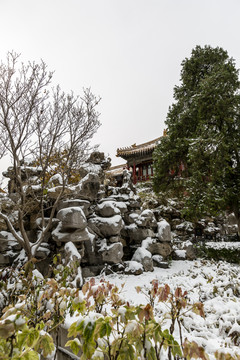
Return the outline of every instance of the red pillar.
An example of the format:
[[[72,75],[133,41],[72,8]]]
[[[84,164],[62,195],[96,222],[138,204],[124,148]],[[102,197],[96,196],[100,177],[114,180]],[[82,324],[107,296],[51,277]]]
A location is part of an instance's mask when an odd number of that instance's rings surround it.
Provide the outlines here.
[[[133,167],[133,182],[135,185],[137,181],[136,176],[136,166],[134,162]]]
[[[139,180],[142,181],[142,165],[139,165]]]

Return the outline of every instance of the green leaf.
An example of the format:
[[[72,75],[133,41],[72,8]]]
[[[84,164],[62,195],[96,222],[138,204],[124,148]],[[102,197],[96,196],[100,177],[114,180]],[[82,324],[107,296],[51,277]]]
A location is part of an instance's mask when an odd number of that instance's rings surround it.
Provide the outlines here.
[[[83,336],[85,341],[87,342],[93,339],[94,331],[96,326],[96,322],[90,321],[89,321],[85,327],[84,329]]]
[[[91,359],[93,354],[94,353],[96,348],[96,344],[95,341],[87,341],[89,342],[84,342],[82,349],[84,354],[87,358],[87,359]]]
[[[20,359],[25,360],[39,360],[39,354],[35,351],[32,350],[23,355],[21,355]]]
[[[99,332],[100,339],[101,337],[102,339],[105,335],[109,337],[111,333],[112,329],[109,323],[109,320],[106,321],[108,322],[103,322],[100,327]]]
[[[34,343],[36,343],[39,337],[39,333],[38,330],[34,329],[30,331],[27,338],[27,345],[30,347],[32,347]]]
[[[70,347],[73,353],[76,355],[78,354],[81,348],[81,345],[79,340],[77,339],[73,339],[75,340],[69,340],[66,344],[65,346],[68,347]]]
[[[178,356],[182,357],[182,352],[180,346],[177,341],[174,340],[173,342],[172,351],[173,356],[179,355]]]
[[[41,336],[39,340],[38,344],[36,348],[37,350],[41,350],[44,357],[52,353],[55,348],[52,337],[48,334],[44,334],[46,335]]]
[[[23,345],[26,341],[29,334],[29,330],[25,330],[23,331],[19,333],[18,332],[17,339],[17,345],[19,349],[22,349]]]
[[[78,333],[77,328],[77,322],[75,322],[69,327],[68,331],[68,335],[66,336],[70,337],[77,336]]]

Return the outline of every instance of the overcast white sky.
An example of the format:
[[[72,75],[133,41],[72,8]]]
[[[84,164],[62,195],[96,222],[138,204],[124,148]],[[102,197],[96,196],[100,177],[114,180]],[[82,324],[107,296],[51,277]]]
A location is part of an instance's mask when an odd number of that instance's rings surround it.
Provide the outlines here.
[[[240,0],[35,0],[0,0],[0,58],[5,59],[7,51],[13,50],[22,54],[22,60],[38,60],[42,58],[48,65],[50,70],[55,70],[54,82],[59,83],[63,91],[73,90],[75,94],[81,94],[83,87],[90,87],[95,95],[101,96],[102,100],[99,106],[102,125],[94,139],[94,143],[100,143],[100,149],[111,156],[113,166],[125,161],[115,157],[116,148],[149,141],[162,135],[167,111],[172,102],[173,88],[179,81],[182,60],[190,55],[192,48],[198,45],[222,46],[236,61],[236,66],[240,68]]]

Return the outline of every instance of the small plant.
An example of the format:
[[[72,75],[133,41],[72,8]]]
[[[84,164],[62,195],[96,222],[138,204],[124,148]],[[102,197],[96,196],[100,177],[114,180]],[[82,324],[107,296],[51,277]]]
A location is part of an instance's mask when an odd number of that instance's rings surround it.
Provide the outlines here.
[[[176,359],[184,356],[190,359],[190,355],[195,355],[205,360],[207,357],[203,349],[193,342],[183,341],[181,327],[181,319],[187,311],[192,311],[204,317],[203,304],[199,303],[190,304],[187,298],[187,292],[183,292],[181,288],[177,288],[173,293],[168,285],[160,286],[157,280],[152,281],[150,289],[137,287],[136,290],[145,294],[148,301],[147,305],[142,305],[134,306],[130,304],[122,299],[117,287],[103,281],[96,285],[95,280],[92,279],[82,287],[86,301],[85,305],[80,312],[79,320],[71,325],[68,336],[74,338],[67,342],[66,346],[69,346],[75,354],[81,354],[81,360],[93,359],[98,360],[103,359],[114,360],[129,359],[156,360],[161,359],[163,353],[167,354],[168,359]],[[164,328],[165,315],[160,319],[156,317],[156,304],[160,302],[164,302],[168,309],[168,318],[170,314],[171,321],[169,328]],[[176,323],[179,329],[180,339],[180,345],[174,337],[174,332]]]
[[[65,268],[60,264],[56,265],[54,272],[56,278],[44,279],[40,273],[33,269],[33,263],[31,260],[21,269],[6,268],[0,271],[0,286],[1,290],[0,297],[0,359],[5,360],[12,359],[16,360],[21,359],[32,360],[39,359],[39,353],[45,357],[51,354],[55,349],[52,336],[54,334],[57,340],[59,327],[64,321],[67,313],[71,314],[76,310],[82,309],[77,300],[79,289],[71,288],[67,282],[69,274],[69,268]],[[54,261],[56,263],[57,256]]]

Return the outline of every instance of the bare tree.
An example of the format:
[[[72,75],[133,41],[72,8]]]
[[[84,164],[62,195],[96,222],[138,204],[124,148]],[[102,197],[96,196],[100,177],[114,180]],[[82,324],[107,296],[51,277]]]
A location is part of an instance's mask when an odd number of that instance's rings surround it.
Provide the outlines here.
[[[55,89],[49,89],[53,73],[48,71],[46,64],[42,61],[38,63],[19,64],[19,55],[12,52],[7,54],[7,63],[0,63],[0,157],[4,156],[6,153],[10,154],[12,162],[12,171],[14,179],[16,196],[15,201],[15,208],[17,212],[19,232],[16,230],[9,216],[0,210],[0,218],[4,219],[16,240],[25,251],[29,259],[33,258],[51,226],[56,208],[64,192],[72,168],[80,163],[89,145],[89,141],[100,126],[98,113],[96,107],[100,100],[93,95],[89,89],[85,90],[82,97],[76,97],[73,93],[67,94],[61,91],[59,86]],[[46,196],[45,191],[47,186],[49,169],[52,164],[52,158],[58,154],[57,160],[61,174],[62,182],[61,190],[51,207],[49,219],[45,221]],[[33,200],[37,202],[39,211],[40,223],[40,231],[36,242],[32,243],[25,228],[25,220],[28,212],[30,191]],[[37,161],[40,181],[39,189],[37,193],[33,191],[28,174],[29,167],[23,161],[30,155]]]

